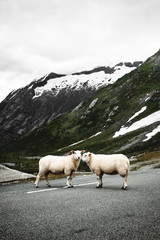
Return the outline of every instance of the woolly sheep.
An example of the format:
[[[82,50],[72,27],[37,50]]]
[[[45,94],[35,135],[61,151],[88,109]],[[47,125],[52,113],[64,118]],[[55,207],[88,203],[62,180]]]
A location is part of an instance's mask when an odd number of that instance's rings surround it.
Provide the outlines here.
[[[123,185],[122,189],[126,190],[127,188],[127,179],[129,171],[129,167],[130,165],[129,160],[125,155],[121,154],[106,155],[100,154],[95,154],[88,152],[86,153],[84,153],[82,157],[82,161],[86,162],[92,172],[93,172],[97,175],[98,185],[97,183],[97,188],[103,187],[102,186],[102,177],[104,173],[107,174],[113,175],[114,174],[118,174],[118,172],[120,176],[123,177]]]
[[[83,151],[71,151],[72,154],[68,156],[58,156],[48,155],[40,159],[39,164],[39,172],[36,178],[35,185],[35,187],[38,187],[38,182],[41,176],[42,177],[44,175],[46,183],[50,188],[50,185],[48,181],[48,175],[49,173],[56,174],[65,174],[67,178],[67,186],[69,187],[73,187],[72,180],[72,178],[73,172],[77,170],[78,166],[79,166]]]

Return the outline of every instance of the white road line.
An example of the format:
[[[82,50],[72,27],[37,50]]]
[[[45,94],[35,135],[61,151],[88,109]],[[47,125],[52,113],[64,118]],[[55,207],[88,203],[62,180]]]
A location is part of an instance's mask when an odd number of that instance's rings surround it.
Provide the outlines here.
[[[38,190],[36,191],[31,191],[27,192],[27,194],[34,193],[42,192],[49,191],[57,190],[59,188],[51,188],[49,189]]]
[[[95,184],[98,182],[90,182],[92,183],[87,183],[75,185],[73,186],[82,186]]]
[[[41,190],[31,191],[27,192],[27,194],[36,193],[50,191],[52,191],[64,188],[64,189],[69,187],[65,186],[65,187],[55,188],[45,189]],[[74,187],[76,187],[88,185],[96,184],[98,182],[93,182],[89,183],[86,183],[74,185]]]

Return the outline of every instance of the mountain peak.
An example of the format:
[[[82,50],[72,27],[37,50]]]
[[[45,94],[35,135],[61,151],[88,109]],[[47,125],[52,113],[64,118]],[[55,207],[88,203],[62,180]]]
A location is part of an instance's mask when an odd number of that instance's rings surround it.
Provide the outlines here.
[[[74,108],[83,101],[89,97],[99,89],[104,87],[117,81],[121,77],[127,73],[128,73],[136,68],[134,64],[128,63],[123,63],[113,66],[99,66],[91,70],[70,74],[60,74],[53,72],[49,73],[42,77],[33,81],[25,87],[17,90],[8,95],[6,99],[0,104],[0,136],[2,142],[6,142],[18,137],[22,136],[27,133],[37,128],[50,121],[60,114],[62,114]]]

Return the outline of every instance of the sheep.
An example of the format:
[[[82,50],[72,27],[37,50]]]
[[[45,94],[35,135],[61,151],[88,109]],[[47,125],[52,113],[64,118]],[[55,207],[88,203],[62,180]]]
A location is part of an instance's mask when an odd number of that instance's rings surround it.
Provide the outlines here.
[[[66,156],[58,156],[48,155],[44,157],[41,158],[39,162],[39,172],[36,178],[35,185],[36,189],[38,186],[38,182],[40,178],[40,177],[44,175],[46,183],[50,188],[50,185],[48,181],[48,175],[49,173],[56,174],[65,174],[67,178],[67,184],[68,188],[73,187],[72,180],[72,178],[73,172],[77,170],[78,166],[79,166],[83,151],[73,151],[72,149],[71,153],[73,154]]]
[[[121,154],[106,155],[100,154],[95,154],[88,152],[86,153],[84,153],[82,157],[82,161],[86,162],[92,172],[93,172],[97,175],[98,185],[97,183],[97,188],[101,188],[103,183],[102,182],[102,177],[104,173],[107,174],[113,175],[114,174],[119,174],[122,178],[123,176],[123,184],[122,189],[126,190],[127,188],[127,179],[129,171],[129,167],[130,165],[129,160],[125,155]]]

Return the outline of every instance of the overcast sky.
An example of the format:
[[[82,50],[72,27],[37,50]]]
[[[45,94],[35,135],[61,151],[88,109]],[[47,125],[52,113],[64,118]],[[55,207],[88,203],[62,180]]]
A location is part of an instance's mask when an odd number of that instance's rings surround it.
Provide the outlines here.
[[[9,92],[30,83],[35,78],[40,77],[50,72],[65,73],[71,73],[82,70],[91,69],[99,65],[106,65],[123,61],[129,61],[144,60],[159,50],[160,46],[160,31],[159,27],[160,21],[160,0],[0,0],[0,87],[1,91],[0,96],[0,102],[4,99]]]

